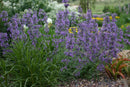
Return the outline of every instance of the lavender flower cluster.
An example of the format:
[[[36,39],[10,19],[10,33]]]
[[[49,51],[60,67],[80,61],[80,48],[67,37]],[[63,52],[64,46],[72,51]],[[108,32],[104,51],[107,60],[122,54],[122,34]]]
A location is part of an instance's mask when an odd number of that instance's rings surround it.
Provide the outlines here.
[[[0,19],[1,17],[3,22],[7,22],[8,20],[8,13],[6,11],[2,11],[0,14]]]
[[[71,59],[65,59],[60,62],[62,62],[66,64],[61,70],[67,69],[67,67],[72,60],[74,64],[76,62],[78,63],[73,68],[80,69],[89,62],[93,62],[94,63],[98,61],[101,65],[98,66],[97,69],[102,70],[104,64],[107,63],[111,62],[112,58],[117,56],[117,53],[121,51],[123,47],[123,45],[119,43],[123,40],[123,31],[117,27],[117,25],[115,23],[115,14],[112,15],[113,19],[111,22],[109,19],[109,17],[105,17],[103,23],[101,30],[98,29],[98,24],[97,24],[95,19],[92,19],[92,15],[91,10],[88,10],[88,11],[85,17],[84,15],[85,21],[77,23],[76,22],[76,18],[74,13],[73,12],[70,19],[69,12],[67,9],[68,5],[68,0],[63,0],[63,1],[65,4],[65,11],[59,11],[57,14],[57,18],[55,22],[55,33],[53,41],[55,42],[55,46],[56,48],[60,48],[60,46],[65,47],[66,49],[64,53],[66,56],[71,57],[73,58]],[[28,37],[32,42],[33,45],[35,46],[37,42],[37,38],[44,37],[45,37],[39,30],[44,24],[47,25],[47,18],[46,13],[42,12],[44,11],[40,9],[38,13],[37,11],[32,12],[30,11],[25,14],[24,14],[22,18],[19,18],[18,14],[17,14],[13,17],[11,19],[8,23],[8,29],[6,30],[10,31],[10,34],[9,35],[12,40],[16,41],[23,40],[27,40]],[[9,39],[6,33],[0,33],[0,46],[5,47],[9,46],[8,41]],[[69,33],[68,29],[71,27],[77,27],[78,31],[77,33]],[[48,33],[49,29],[46,25],[44,31],[44,32]],[[77,76],[80,75],[80,72],[78,72],[74,74]],[[80,9],[80,13],[82,13],[82,10],[80,6],[79,11]],[[62,45],[58,44],[60,43],[64,43]],[[79,15],[79,19],[81,16],[82,15]],[[4,19],[3,19],[4,21],[6,20]]]
[[[0,46],[4,48],[4,49],[10,46],[9,44],[10,40],[12,44],[14,42],[12,41],[17,41],[21,40],[26,41],[28,39],[33,43],[31,44],[35,46],[37,42],[37,39],[41,37],[46,36],[40,32],[39,29],[45,25],[44,27],[46,27],[42,30],[45,31],[47,33],[49,30],[47,20],[47,16],[45,12],[41,9],[37,12],[37,11],[32,12],[31,10],[23,15],[23,17],[21,17],[17,14],[12,17],[9,22],[6,23],[7,26],[8,24],[7,32],[10,32],[8,33],[0,33]],[[3,11],[0,15],[1,18],[2,16],[2,21],[7,21],[8,19],[8,13],[5,11]]]
[[[113,21],[110,21],[109,17],[105,17],[103,23],[101,30],[98,29],[98,25],[96,22],[96,20],[92,19],[92,15],[91,10],[88,10],[87,13],[87,15],[83,17],[87,20],[77,24],[78,29],[78,33],[76,36],[74,33],[70,33],[66,32],[65,26],[64,28],[59,28],[59,30],[64,29],[67,34],[65,36],[64,40],[66,44],[66,49],[68,50],[64,53],[68,56],[73,58],[72,59],[71,61],[78,61],[78,65],[74,67],[76,68],[80,66],[81,66],[80,69],[81,69],[83,65],[87,64],[88,62],[92,62],[94,63],[98,61],[99,62],[100,62],[99,66],[96,68],[100,70],[103,70],[99,68],[103,68],[102,64],[103,65],[106,63],[110,63],[113,57],[117,57],[117,53],[121,51],[123,49],[123,45],[119,43],[123,40],[123,31],[117,27],[116,22],[115,24],[116,20],[115,18],[116,14],[112,14]],[[61,19],[56,19],[62,24],[60,25],[69,26],[67,25],[69,21],[67,23],[63,22],[60,22],[60,20],[64,20],[64,18],[62,16]],[[67,69],[67,66],[69,61],[64,61],[66,65],[64,69]],[[57,14],[59,15],[64,15],[63,11],[62,14],[60,13]],[[80,8],[80,12],[81,14],[81,10]],[[60,27],[57,25],[56,25],[56,26]],[[65,58],[64,60],[66,60]],[[101,65],[102,67],[100,67]],[[78,71],[77,73],[79,73]]]
[[[2,33],[0,30],[0,47],[7,48],[9,45],[9,41],[8,38],[9,40],[8,35],[7,33]],[[8,24],[8,13],[6,11],[2,11],[0,14],[0,19],[1,25],[2,23],[5,28]],[[5,49],[2,50],[5,51]],[[0,27],[2,28],[4,27]],[[1,29],[1,30],[2,30],[3,29]],[[3,51],[3,53],[4,53],[4,52]]]
[[[126,44],[130,45],[130,26],[126,27],[126,29],[127,29],[125,34],[123,35],[125,36],[124,41]]]

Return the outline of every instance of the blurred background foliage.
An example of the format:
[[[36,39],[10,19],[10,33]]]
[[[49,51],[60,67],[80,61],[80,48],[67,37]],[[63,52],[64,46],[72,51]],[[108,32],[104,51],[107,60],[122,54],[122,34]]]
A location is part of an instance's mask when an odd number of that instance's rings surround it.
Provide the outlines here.
[[[44,9],[45,12],[48,12],[52,10],[48,7],[48,5],[50,1],[51,0],[1,0],[0,3],[0,8],[1,10],[0,11],[4,10],[8,11],[9,15],[10,16],[14,15],[16,13],[20,13],[20,12],[25,10],[26,9],[38,10],[39,9]]]

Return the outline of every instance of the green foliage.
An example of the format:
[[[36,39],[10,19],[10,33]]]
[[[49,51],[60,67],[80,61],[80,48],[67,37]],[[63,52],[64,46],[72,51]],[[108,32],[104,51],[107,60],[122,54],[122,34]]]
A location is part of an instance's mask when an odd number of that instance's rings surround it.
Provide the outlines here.
[[[130,13],[130,3],[126,3],[128,4],[124,4],[121,8],[122,12],[128,13],[126,12]]]
[[[31,8],[33,10],[44,9],[45,12],[48,12],[52,9],[48,8],[48,1],[46,0],[39,0],[27,1],[29,0],[23,2],[23,5],[20,6],[19,10],[24,11],[26,9],[30,9]]]
[[[62,0],[57,0],[57,2],[62,3]]]
[[[104,6],[103,12],[106,13],[106,12],[117,13],[115,14],[120,15],[119,7],[116,7]]]
[[[20,40],[15,42],[16,41],[12,41],[13,45],[12,43],[10,47],[11,52],[10,52],[3,56],[7,59],[1,61],[0,64],[0,74],[1,72],[0,80],[2,84],[0,84],[0,87],[5,87],[3,86],[10,87],[43,87],[41,86],[48,87],[55,87],[55,86],[58,82],[58,81],[60,74],[60,70],[62,66],[59,65],[61,60],[53,55],[54,49],[53,41],[52,41],[54,33],[54,30],[50,30],[48,33],[48,34],[44,32],[44,25],[41,29],[40,27],[40,32],[45,35],[50,35],[50,37],[42,37],[37,39],[37,43],[38,42],[35,46],[31,44],[33,43],[32,42],[29,38],[25,41]],[[46,44],[41,44],[41,43],[45,43]],[[49,40],[49,44],[48,42]]]
[[[118,27],[122,27],[120,26],[123,25],[127,23],[130,23],[130,14],[126,14],[122,13],[120,16],[120,17],[117,21],[116,23]]]
[[[81,78],[90,79],[88,80],[94,79],[98,79],[99,77],[99,72],[97,71],[97,67],[98,63],[90,63],[92,62],[88,63],[82,68],[81,73]]]
[[[36,10],[42,9],[46,12],[50,12],[51,10],[52,9],[48,7],[48,4],[49,0],[9,0],[10,3],[12,3],[8,6],[5,7],[7,8],[6,11],[8,11],[9,16],[12,17],[14,14],[22,12],[26,9],[32,9],[33,11]],[[6,0],[4,1],[9,1],[7,0]]]
[[[110,8],[110,6],[105,5],[103,11],[104,13],[109,12]]]
[[[110,10],[111,13],[117,13],[115,14],[120,15],[119,7],[114,7],[110,8]]]
[[[101,21],[97,21],[99,27],[102,27],[103,22]]]
[[[128,8],[129,2],[128,4],[124,4],[124,5],[120,7],[118,6],[113,6],[115,7],[111,6],[113,7],[108,6],[104,6],[103,12],[105,12],[103,13],[107,12],[115,13],[120,16],[122,14],[126,14],[128,11],[128,15],[130,11],[130,8]],[[122,9],[119,9],[120,8]]]
[[[0,13],[3,9],[3,5],[2,0],[0,0]]]
[[[2,18],[0,18],[0,32],[6,32],[7,30],[6,31],[7,27],[6,25],[5,27],[5,22],[2,21]]]
[[[9,79],[10,81],[9,75],[13,70],[15,66],[10,64],[11,63],[7,61],[9,60],[5,60],[1,59],[0,62],[0,74],[1,72],[0,79],[0,84],[1,82],[0,87],[8,87],[9,85]],[[12,67],[11,68],[11,66],[12,66]]]
[[[125,67],[125,72],[126,72],[128,77],[130,78],[130,62],[128,66],[129,67]]]
[[[93,8],[95,8],[95,4],[96,0],[80,0],[80,5],[82,8],[84,13],[86,13],[87,10]]]
[[[25,41],[27,42],[21,41],[17,42],[14,42],[14,43],[11,48],[12,52],[7,54],[6,57],[7,59],[5,60],[8,60],[6,64],[5,63],[4,61],[1,61],[1,65],[0,68],[2,68],[2,71],[1,71],[3,78],[1,76],[0,80],[3,81],[1,85],[7,85],[7,87],[14,86],[12,87],[18,86],[23,87],[37,87],[42,87],[44,84],[44,87],[52,86],[54,87],[57,82],[59,74],[60,68],[60,66],[57,66],[57,60],[59,59],[53,58],[51,61],[52,56],[50,55],[48,55],[48,51],[44,51],[43,48],[43,46],[37,46],[37,48],[34,48],[33,45],[30,45],[30,41]],[[50,61],[47,61],[47,58],[50,58]],[[38,49],[41,48],[43,49]],[[49,48],[48,49],[49,51]],[[9,67],[11,68],[8,68]]]
[[[119,27],[123,30],[124,36],[123,34],[124,39],[126,39],[130,40],[130,37],[128,37],[124,34],[130,34],[128,31],[127,33],[127,28],[126,27],[130,26],[130,24],[129,23],[121,25],[121,27]],[[130,49],[130,45],[123,41],[122,42],[123,46],[124,44],[124,49]]]

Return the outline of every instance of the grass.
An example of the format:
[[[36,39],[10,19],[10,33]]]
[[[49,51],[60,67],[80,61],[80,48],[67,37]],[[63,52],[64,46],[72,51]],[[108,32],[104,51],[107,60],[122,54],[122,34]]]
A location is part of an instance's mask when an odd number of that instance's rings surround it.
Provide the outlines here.
[[[102,11],[105,5],[109,5],[111,7],[118,6],[118,3],[114,1],[116,0],[108,0],[110,1],[106,0],[102,1],[98,0],[97,1],[95,4],[95,8],[92,8],[93,15],[94,14],[102,14],[104,12]],[[77,0],[75,1],[70,3],[71,6],[79,5],[79,1],[81,0]],[[125,4],[129,3],[129,0],[125,0],[122,4],[121,2],[121,6]]]

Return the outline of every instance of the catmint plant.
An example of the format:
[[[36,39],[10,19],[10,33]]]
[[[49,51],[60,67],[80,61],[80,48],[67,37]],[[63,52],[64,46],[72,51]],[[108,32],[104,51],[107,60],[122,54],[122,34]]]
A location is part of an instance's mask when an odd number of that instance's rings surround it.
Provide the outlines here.
[[[126,29],[127,29],[124,35],[123,41],[124,41],[128,49],[130,48],[129,46],[130,44],[130,26],[126,27]]]
[[[121,51],[123,47],[123,46],[120,42],[123,40],[129,44],[129,41],[123,38],[123,31],[117,27],[115,18],[116,14],[112,14],[112,22],[107,15],[104,19],[103,24],[100,31],[99,29],[95,19],[92,19],[92,14],[91,10],[87,10],[87,14],[83,15],[79,15],[79,17],[76,16],[75,13],[70,13],[68,10],[68,0],[63,0],[65,10],[64,11],[60,10],[56,15],[55,26],[55,30],[53,34],[52,33],[48,26],[48,25],[53,22],[47,17],[47,15],[42,8],[37,11],[33,11],[29,10],[21,17],[17,14],[12,17],[8,23],[8,29],[6,29],[10,32],[9,35],[6,33],[1,33],[0,36],[0,44],[3,48],[7,48],[11,44],[9,43],[14,44],[13,41],[30,41],[30,43],[34,49],[38,47],[40,47],[37,49],[42,49],[46,54],[47,55],[53,55],[57,53],[60,49],[62,47],[64,51],[64,57],[65,58],[60,61],[66,65],[61,68],[61,71],[67,70],[69,66],[70,67],[71,67],[77,71],[74,71],[73,75],[78,76],[80,76],[80,72],[89,62],[97,66],[97,70],[102,71],[103,69],[105,64],[111,62],[113,57],[117,57],[117,53]],[[6,17],[9,16],[5,14],[3,21],[7,21]],[[82,9],[83,8],[79,7],[79,12],[82,13]],[[49,61],[50,59],[51,58],[47,57],[46,61]],[[70,30],[76,29],[76,33]],[[83,19],[82,21],[80,18],[81,16]],[[79,22],[76,22],[77,18]],[[127,33],[126,36],[130,36]],[[96,64],[97,63],[101,65],[96,65]],[[6,12],[1,13],[6,14]],[[2,18],[3,16],[0,15]]]
[[[44,38],[50,38],[49,34],[49,30],[48,26],[47,17],[46,13],[41,9],[38,11],[33,11],[33,12],[30,10],[26,13],[22,16],[24,17],[20,17],[19,14],[14,15],[7,24],[8,24],[7,32],[8,31],[9,33],[7,34],[6,32],[4,35],[8,34],[7,35],[7,37],[5,36],[3,37],[6,38],[8,39],[5,39],[4,40],[2,36],[1,39],[1,44],[2,42],[1,46],[4,47],[2,44],[4,43],[9,44],[10,41],[11,43],[12,45],[13,41],[17,41],[21,40],[25,41],[27,40],[31,41],[32,44],[35,48],[36,46],[36,44],[40,42],[38,42],[40,37],[41,39],[44,35]],[[1,13],[3,18],[3,22],[4,21],[8,20],[6,18],[8,15],[6,11]],[[47,41],[41,40],[41,42],[40,40],[41,44],[45,45],[45,48],[47,44],[44,43]],[[44,27],[44,28],[42,31],[41,28],[42,28]],[[10,40],[8,41],[4,41],[6,40]],[[44,33],[45,31],[46,33],[46,34]],[[46,26],[43,26],[44,25]],[[2,41],[3,40],[3,43]]]
[[[68,49],[66,53],[65,51],[65,55],[69,56],[75,59],[75,60],[72,61],[76,61],[80,59],[79,65],[80,65],[82,61],[83,66],[89,62],[93,62],[94,63],[98,61],[99,62],[102,64],[108,63],[111,62],[112,58],[117,56],[117,53],[121,51],[123,46],[123,45],[119,43],[121,38],[122,40],[123,38],[123,32],[119,29],[115,23],[116,20],[114,18],[111,22],[109,18],[110,17],[105,17],[104,20],[103,25],[100,31],[99,32],[98,25],[95,20],[92,19],[92,14],[90,10],[88,10],[87,15],[86,17],[84,14],[84,18],[86,18],[86,20],[78,24],[77,23],[79,32],[77,34],[75,38],[73,33],[68,33],[65,40],[66,42],[66,49]],[[115,18],[116,15],[114,13],[112,17]],[[100,70],[100,65],[96,68]],[[101,65],[102,68],[104,66],[102,65]]]

